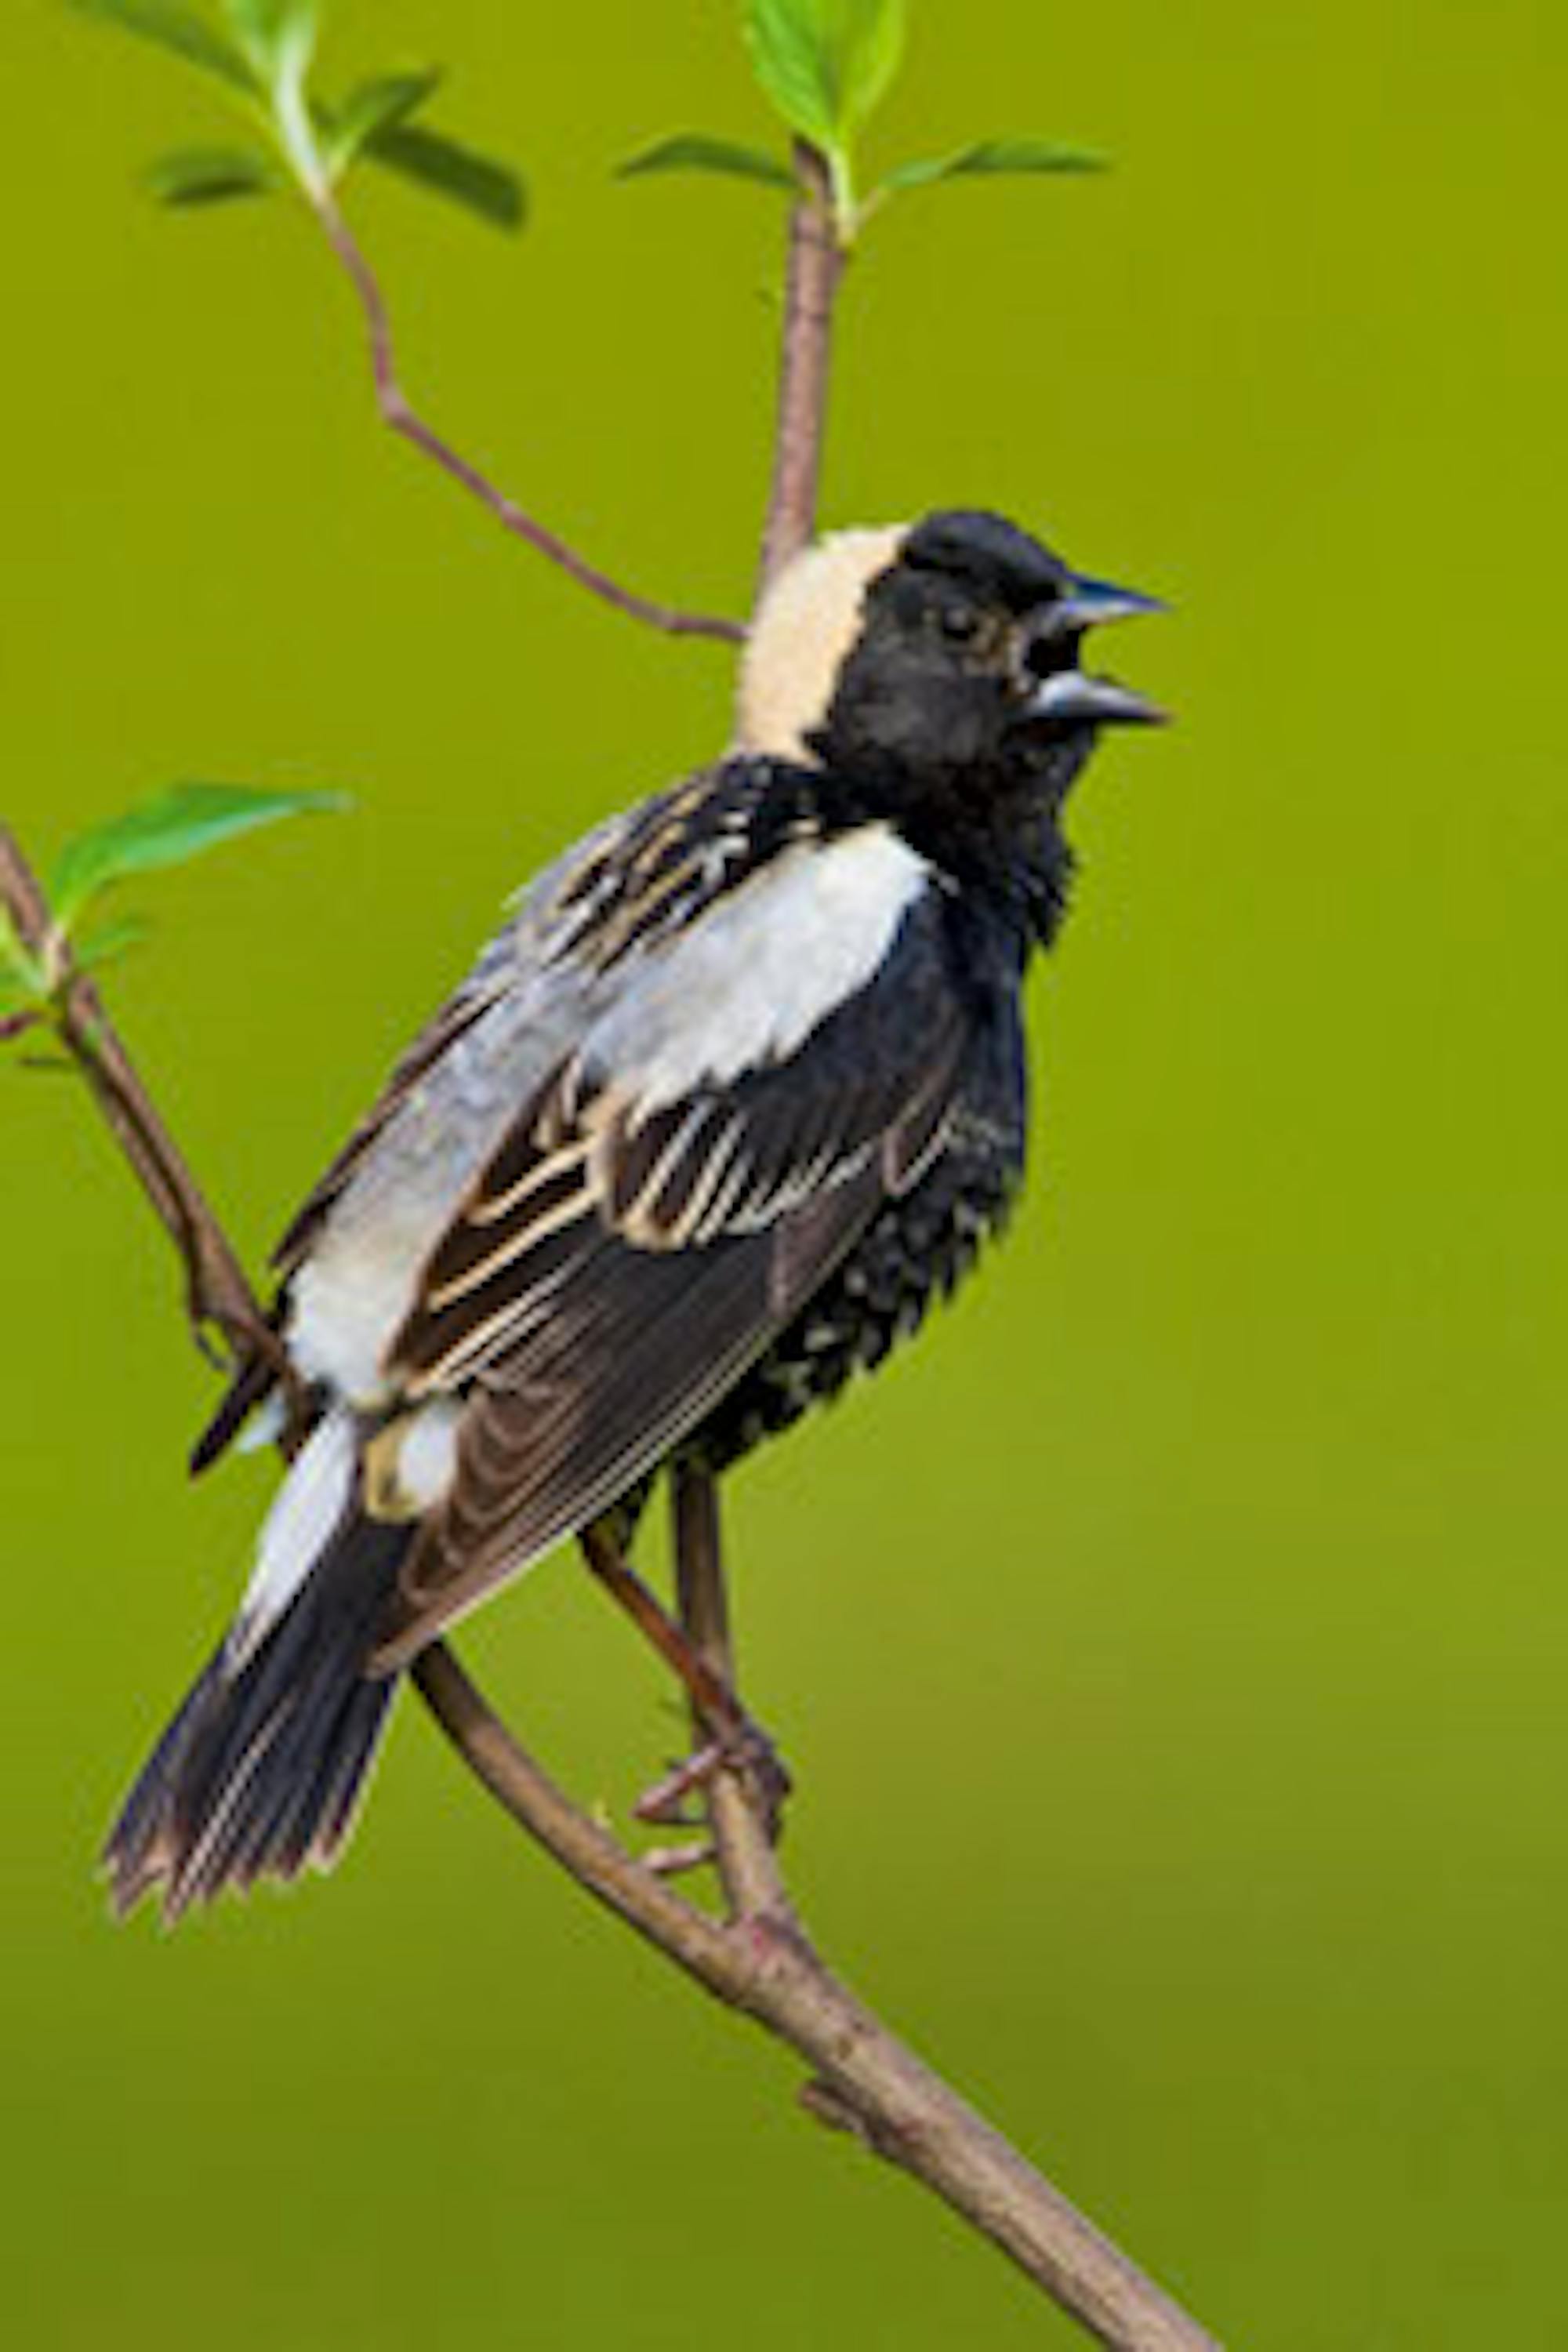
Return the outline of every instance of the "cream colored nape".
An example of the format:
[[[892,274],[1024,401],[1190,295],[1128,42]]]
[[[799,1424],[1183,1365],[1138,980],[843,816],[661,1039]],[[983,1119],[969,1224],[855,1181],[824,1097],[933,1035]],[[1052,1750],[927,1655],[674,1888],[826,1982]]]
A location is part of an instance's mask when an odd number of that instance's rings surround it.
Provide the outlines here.
[[[806,549],[784,568],[761,602],[742,660],[738,697],[738,750],[794,759],[805,756],[805,738],[826,715],[842,662],[858,635],[866,589],[895,562],[910,525],[849,530],[829,535]]]

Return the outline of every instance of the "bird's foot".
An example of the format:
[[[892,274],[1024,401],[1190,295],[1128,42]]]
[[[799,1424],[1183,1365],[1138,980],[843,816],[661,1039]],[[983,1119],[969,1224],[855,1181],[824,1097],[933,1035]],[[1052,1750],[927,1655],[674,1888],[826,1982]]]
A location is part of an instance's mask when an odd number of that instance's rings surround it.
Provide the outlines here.
[[[792,1778],[773,1741],[751,1717],[743,1715],[674,1767],[637,1801],[633,1811],[638,1821],[663,1826],[689,1827],[695,1825],[686,1802],[692,1795],[707,1790],[721,1772],[730,1772],[744,1788],[764,1828],[770,1843],[777,1845],[782,1835],[784,1808],[793,1787]]]
[[[712,1839],[700,1839],[681,1844],[651,1848],[641,1857],[644,1867],[656,1877],[671,1879],[713,1864],[717,1858],[717,1850]]]

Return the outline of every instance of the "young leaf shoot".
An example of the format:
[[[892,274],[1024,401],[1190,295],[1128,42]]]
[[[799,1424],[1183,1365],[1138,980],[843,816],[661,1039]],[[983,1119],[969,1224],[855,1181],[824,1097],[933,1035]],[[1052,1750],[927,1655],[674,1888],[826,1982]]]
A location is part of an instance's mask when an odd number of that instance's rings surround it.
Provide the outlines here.
[[[68,931],[100,892],[128,877],[176,866],[252,830],[290,816],[338,809],[347,805],[342,795],[315,791],[262,791],[223,785],[192,783],[174,786],[150,800],[74,837],[60,854],[50,877],[50,897],[56,922]]]

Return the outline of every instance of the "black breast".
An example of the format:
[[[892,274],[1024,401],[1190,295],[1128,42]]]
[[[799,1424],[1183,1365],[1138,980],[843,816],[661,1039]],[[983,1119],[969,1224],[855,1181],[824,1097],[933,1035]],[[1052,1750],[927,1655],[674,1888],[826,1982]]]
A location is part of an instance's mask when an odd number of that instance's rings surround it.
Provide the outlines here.
[[[916,1332],[934,1298],[950,1295],[973,1264],[984,1239],[1001,1226],[1016,1187],[1022,1155],[1001,1149],[995,1138],[977,1136],[971,1145],[951,1149],[906,1199],[887,1204],[854,1251],[804,1310],[710,1413],[686,1448],[710,1469],[722,1470],[816,1405],[837,1396],[854,1373],[879,1366],[898,1341]]]
[[[878,1367],[897,1343],[916,1332],[934,1299],[950,1296],[973,1264],[983,1242],[1003,1225],[1023,1175],[1026,1087],[1016,967],[1001,971],[993,966],[982,978],[970,967],[971,986],[977,980],[973,1048],[956,1099],[944,1149],[908,1193],[887,1202],[853,1249],[775,1341],[710,1412],[683,1448],[713,1470],[724,1469],[818,1403],[836,1398],[855,1373]]]

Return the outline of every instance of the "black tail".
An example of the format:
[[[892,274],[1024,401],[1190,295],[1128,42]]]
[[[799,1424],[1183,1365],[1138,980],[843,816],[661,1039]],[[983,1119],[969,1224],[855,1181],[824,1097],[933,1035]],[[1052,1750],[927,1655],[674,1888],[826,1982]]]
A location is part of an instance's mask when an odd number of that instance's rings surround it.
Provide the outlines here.
[[[332,1541],[279,1621],[237,1668],[226,1665],[226,1643],[199,1677],[143,1769],[107,1842],[102,1857],[117,1912],[125,1913],[145,1894],[161,1886],[164,1920],[172,1925],[192,1903],[208,1901],[227,1885],[245,1890],[264,1874],[290,1880],[306,1865],[331,1867],[352,1823],[357,1798],[378,1742],[396,1678],[365,1676],[411,1528],[370,1521],[354,1515]]]

